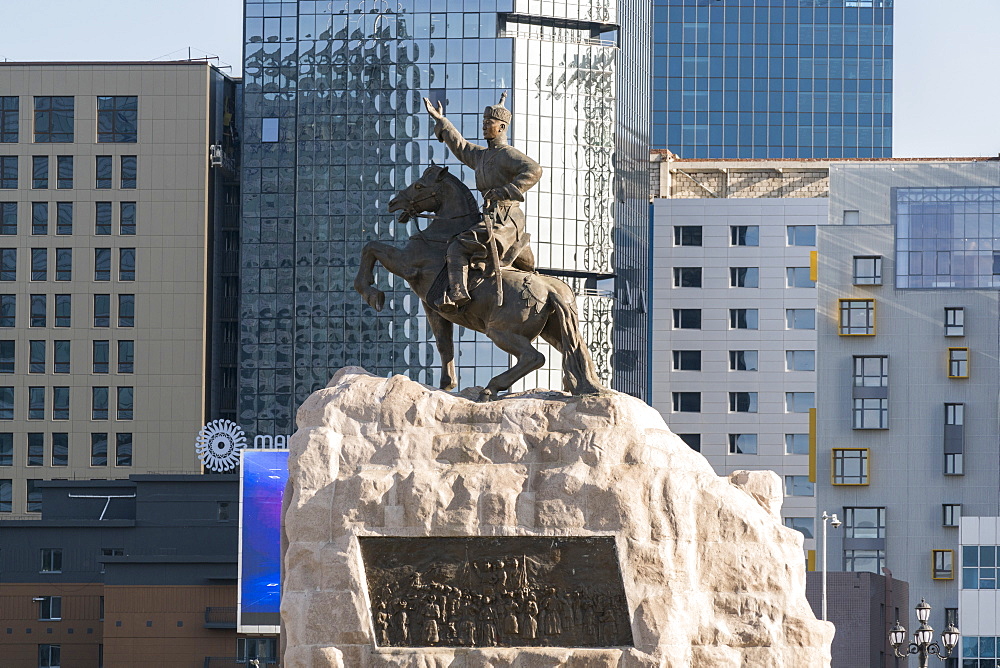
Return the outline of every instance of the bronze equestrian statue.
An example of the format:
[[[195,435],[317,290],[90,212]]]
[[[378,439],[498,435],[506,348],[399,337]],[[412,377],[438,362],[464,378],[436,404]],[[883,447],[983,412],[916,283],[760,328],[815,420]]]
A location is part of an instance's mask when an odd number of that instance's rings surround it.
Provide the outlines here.
[[[376,262],[407,281],[422,303],[442,360],[441,389],[449,390],[455,387],[453,323],[485,334],[494,344],[517,359],[515,366],[491,379],[478,398],[487,402],[545,363],[544,355],[531,344],[539,334],[563,356],[563,389],[577,395],[604,391],[580,332],[574,292],[562,280],[536,273],[524,217],[519,205],[526,191],[539,181],[542,171],[538,163],[506,143],[506,131],[512,115],[504,106],[505,92],[499,103],[485,108],[482,127],[489,146],[485,147],[468,142],[445,117],[440,102],[436,108],[425,98],[427,112],[436,120],[435,136],[448,145],[455,157],[476,171],[476,183],[485,200],[481,211],[471,191],[444,166],[430,165],[417,181],[397,193],[389,203],[389,212],[401,211],[399,223],[421,215],[431,221],[425,229],[414,234],[402,249],[377,241],[365,244],[354,287],[371,307],[381,312],[386,295],[373,285]]]

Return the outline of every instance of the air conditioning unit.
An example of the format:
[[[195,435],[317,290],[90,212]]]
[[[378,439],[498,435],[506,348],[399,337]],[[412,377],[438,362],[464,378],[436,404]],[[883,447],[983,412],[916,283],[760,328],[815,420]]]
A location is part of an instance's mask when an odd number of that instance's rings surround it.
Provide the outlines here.
[[[221,167],[223,164],[223,150],[221,145],[213,144],[215,145],[210,145],[210,152],[209,154],[211,167]]]

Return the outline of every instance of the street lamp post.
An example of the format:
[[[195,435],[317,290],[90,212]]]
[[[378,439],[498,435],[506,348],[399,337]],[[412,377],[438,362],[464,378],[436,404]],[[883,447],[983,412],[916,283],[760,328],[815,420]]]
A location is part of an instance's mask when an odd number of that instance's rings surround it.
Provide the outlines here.
[[[941,641],[945,648],[945,653],[941,654],[941,647],[937,642],[933,642],[933,628],[927,623],[932,607],[922,598],[920,603],[915,607],[917,619],[920,625],[913,635],[913,642],[901,649],[906,640],[907,632],[905,628],[901,626],[898,620],[889,633],[889,641],[897,658],[904,658],[910,654],[917,655],[919,660],[919,668],[928,668],[928,659],[931,654],[943,661],[948,659],[958,643],[960,632],[954,624],[949,624],[941,635]]]
[[[821,517],[823,523],[822,540],[822,619],[827,622],[827,522],[829,521],[832,527],[836,529],[843,523],[838,519],[836,514],[829,515],[825,510]]]

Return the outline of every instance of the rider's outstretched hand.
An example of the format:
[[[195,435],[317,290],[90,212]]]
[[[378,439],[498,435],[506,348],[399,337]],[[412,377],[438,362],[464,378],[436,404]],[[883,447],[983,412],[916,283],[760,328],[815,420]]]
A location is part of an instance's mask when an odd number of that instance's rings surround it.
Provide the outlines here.
[[[444,118],[444,112],[443,103],[439,100],[436,107],[434,105],[428,98],[424,97],[423,100],[427,111],[432,118],[439,120]]]

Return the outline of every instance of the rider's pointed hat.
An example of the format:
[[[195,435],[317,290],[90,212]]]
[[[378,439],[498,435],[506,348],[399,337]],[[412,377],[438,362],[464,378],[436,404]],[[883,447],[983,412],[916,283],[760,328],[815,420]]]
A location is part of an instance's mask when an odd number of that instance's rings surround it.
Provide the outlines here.
[[[507,90],[502,92],[499,103],[495,105],[487,106],[484,110],[484,119],[496,119],[509,125],[512,118],[512,112],[504,106],[505,101],[507,97]]]

